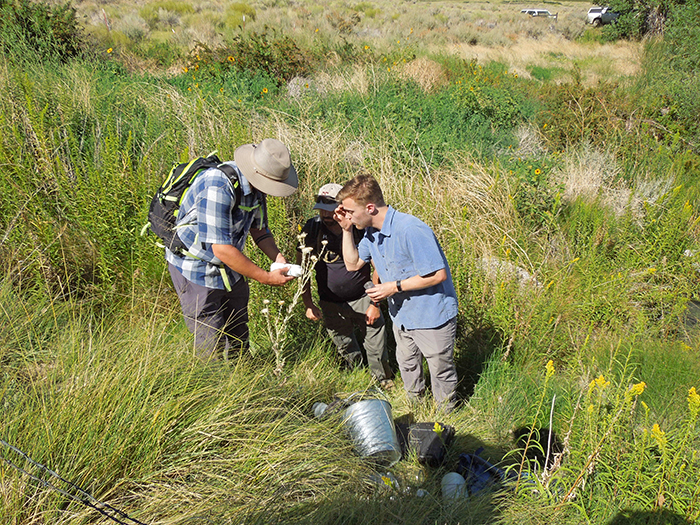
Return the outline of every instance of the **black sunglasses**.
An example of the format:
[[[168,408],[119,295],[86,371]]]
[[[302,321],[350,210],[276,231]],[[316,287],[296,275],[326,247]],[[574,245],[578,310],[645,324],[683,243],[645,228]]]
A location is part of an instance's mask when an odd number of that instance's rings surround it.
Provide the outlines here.
[[[317,196],[316,199],[316,203],[320,203],[328,205],[336,205],[336,207],[339,203],[334,199],[329,197],[323,196]]]

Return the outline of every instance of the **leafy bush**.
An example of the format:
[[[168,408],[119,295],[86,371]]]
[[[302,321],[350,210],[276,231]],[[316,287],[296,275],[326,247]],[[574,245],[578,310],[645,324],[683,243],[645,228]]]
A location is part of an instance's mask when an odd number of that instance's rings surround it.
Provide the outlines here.
[[[573,82],[558,84],[544,84],[539,93],[544,109],[538,116],[540,126],[552,150],[561,150],[570,145],[585,141],[603,148],[612,144],[618,144],[625,133],[625,123],[630,112],[627,107],[630,101],[618,88],[615,84],[602,82],[592,88],[583,86],[579,71],[575,68]]]
[[[667,24],[664,41],[668,46],[668,55],[671,65],[678,70],[693,73],[700,65],[700,0],[690,0],[683,4],[674,6]]]
[[[212,49],[202,43],[192,51],[188,70],[197,71],[202,78],[223,78],[230,72],[247,72],[253,74],[261,73],[272,79],[276,85],[281,85],[297,76],[304,76],[309,72],[311,64],[306,54],[299,48],[291,37],[266,28],[265,32],[234,36],[232,41],[223,47]]]
[[[84,41],[81,29],[76,16],[76,11],[69,3],[54,6],[47,3],[36,3],[29,0],[2,0],[0,4],[0,48],[10,60],[17,62],[27,59],[38,58],[42,60],[53,59],[64,61],[80,55],[84,50]]]
[[[550,180],[550,174],[553,163],[547,159],[538,157],[531,159],[511,159],[509,163],[509,171],[515,182],[515,188],[512,196],[515,208],[526,223],[536,230],[555,224],[555,219],[560,210],[562,189],[560,184]]]

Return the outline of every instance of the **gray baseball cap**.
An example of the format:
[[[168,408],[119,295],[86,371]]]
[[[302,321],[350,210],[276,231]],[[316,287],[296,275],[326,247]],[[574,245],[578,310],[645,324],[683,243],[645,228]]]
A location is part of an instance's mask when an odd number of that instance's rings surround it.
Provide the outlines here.
[[[329,211],[331,212],[335,210],[340,203],[337,202],[336,197],[339,192],[342,188],[342,185],[334,183],[328,183],[321,187],[316,197],[316,203],[313,208],[314,209]]]

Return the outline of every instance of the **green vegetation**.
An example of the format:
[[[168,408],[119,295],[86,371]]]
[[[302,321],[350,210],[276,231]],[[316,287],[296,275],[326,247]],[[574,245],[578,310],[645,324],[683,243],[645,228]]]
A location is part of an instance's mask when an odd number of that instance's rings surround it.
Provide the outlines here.
[[[696,15],[696,2],[673,7],[666,38],[644,43],[640,70],[591,81],[584,62],[566,58],[572,48],[548,54],[554,65],[513,66],[504,59],[474,60],[435,46],[440,38],[457,38],[452,6],[421,2],[422,19],[383,3],[360,2],[347,11],[295,5],[294,31],[287,27],[286,3],[232,4],[210,23],[240,14],[241,24],[220,35],[183,47],[177,32],[197,15],[186,2],[151,2],[121,26],[82,29],[72,7],[1,1],[0,186],[0,438],[108,504],[145,523],[503,523],[697,523],[700,519],[698,272],[700,172],[696,24],[680,29]],[[434,229],[448,256],[460,303],[456,357],[464,405],[448,416],[437,413],[430,399],[412,407],[400,384],[388,394],[395,416],[453,424],[458,434],[442,468],[423,468],[412,455],[391,468],[402,488],[372,483],[373,465],[354,454],[338,418],[314,419],[312,403],[373,390],[367,370],[341,371],[323,327],[285,309],[294,302],[297,284],[274,290],[251,282],[251,354],[209,367],[196,360],[160,250],[140,234],[150,197],[174,162],[215,151],[229,159],[239,144],[276,136],[288,144],[301,178],[294,197],[269,200],[271,226],[284,253],[293,258],[297,228],[309,216],[315,190],[327,181],[343,182],[362,168],[376,175],[391,205],[420,217]],[[0,522],[17,525],[106,523],[100,513],[46,486],[48,474],[0,444]],[[522,477],[507,488],[448,504],[440,496],[440,477],[455,467],[459,454],[483,448],[483,457]],[[552,427],[565,451],[550,472],[532,465],[511,431],[524,427],[528,452],[542,448],[536,428]],[[618,48],[586,36],[579,46],[612,53]],[[250,245],[247,254],[263,267],[269,263]],[[453,25],[427,28],[440,15]],[[174,38],[153,39],[165,26]],[[390,35],[373,40],[374,27]],[[479,42],[497,38],[480,31]]]

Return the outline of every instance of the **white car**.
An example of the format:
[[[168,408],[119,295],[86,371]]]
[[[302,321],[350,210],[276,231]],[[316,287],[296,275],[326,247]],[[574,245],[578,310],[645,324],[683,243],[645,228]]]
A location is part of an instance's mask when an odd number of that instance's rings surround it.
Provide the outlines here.
[[[531,8],[521,9],[521,12],[528,15],[532,17],[542,17],[557,18],[559,13],[551,14],[548,10],[542,9]]]
[[[619,17],[618,13],[611,11],[609,7],[596,6],[589,9],[586,22],[596,27],[614,22]]]

